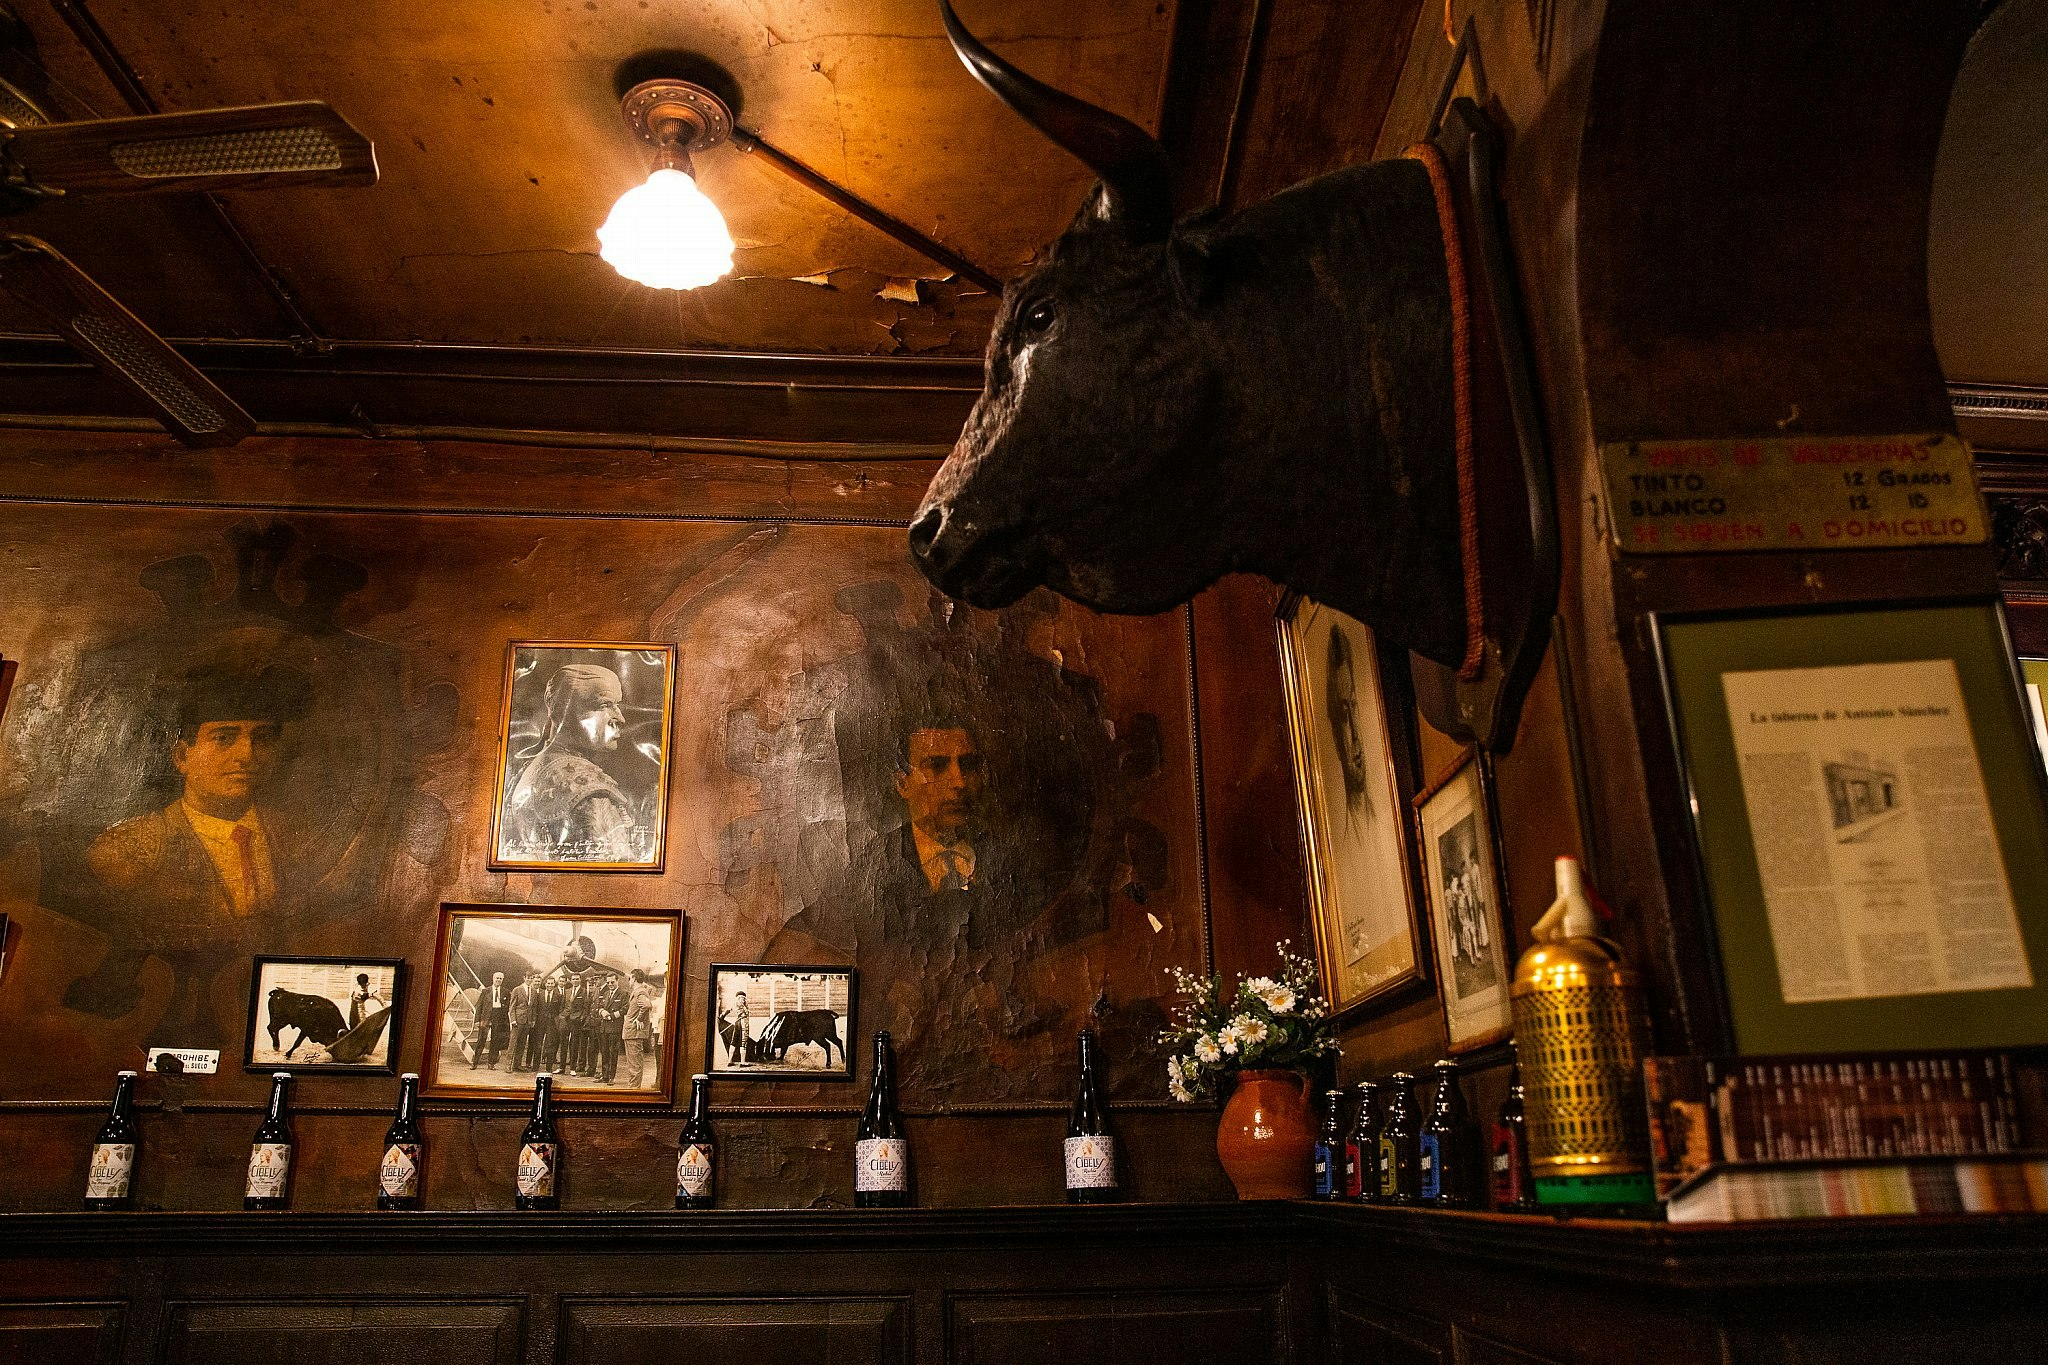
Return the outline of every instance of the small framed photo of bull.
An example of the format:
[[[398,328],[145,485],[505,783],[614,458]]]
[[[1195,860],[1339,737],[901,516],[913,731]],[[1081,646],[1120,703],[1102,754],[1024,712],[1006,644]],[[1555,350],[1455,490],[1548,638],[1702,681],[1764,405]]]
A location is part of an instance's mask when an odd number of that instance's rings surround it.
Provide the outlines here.
[[[247,1072],[289,1071],[328,1074],[393,1075],[404,985],[404,962],[400,959],[260,956],[254,959],[247,1037],[244,1052]]]
[[[680,913],[499,904],[443,904],[431,1000],[430,1029],[421,1067],[423,1093],[445,1097],[518,1099],[531,1094],[536,1072],[550,1072],[557,1099],[621,1105],[669,1103],[679,1031],[676,990],[683,961],[683,925]]]
[[[855,1038],[857,982],[855,969],[829,966],[712,964],[706,1071],[715,1078],[758,1081],[788,1080],[851,1081],[855,1073],[849,1049]]]

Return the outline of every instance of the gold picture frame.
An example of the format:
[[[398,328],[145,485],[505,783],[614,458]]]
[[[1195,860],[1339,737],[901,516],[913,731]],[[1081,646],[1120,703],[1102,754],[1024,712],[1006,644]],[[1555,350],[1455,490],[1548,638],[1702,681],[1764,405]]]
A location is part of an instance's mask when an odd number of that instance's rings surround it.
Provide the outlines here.
[[[519,1100],[531,1095],[535,1072],[551,1072],[555,1097],[564,1101],[666,1106],[671,1102],[680,1028],[679,979],[683,968],[684,930],[681,912],[447,902],[441,908],[421,1069],[423,1094],[442,1097]]]
[[[499,725],[489,867],[496,870],[544,870],[661,872],[664,866],[667,801],[677,651],[674,645],[656,643],[528,640],[509,643]]]
[[[1413,801],[1449,1052],[1455,1055],[1500,1042],[1513,1035],[1510,996],[1513,969],[1512,936],[1489,762],[1484,752],[1470,746]]]
[[[1408,823],[1415,765],[1412,708],[1399,677],[1389,689],[1373,632],[1352,616],[1292,594],[1280,607],[1276,623],[1311,918],[1325,995],[1335,1015],[1343,1016],[1430,979],[1414,893],[1420,875]]]

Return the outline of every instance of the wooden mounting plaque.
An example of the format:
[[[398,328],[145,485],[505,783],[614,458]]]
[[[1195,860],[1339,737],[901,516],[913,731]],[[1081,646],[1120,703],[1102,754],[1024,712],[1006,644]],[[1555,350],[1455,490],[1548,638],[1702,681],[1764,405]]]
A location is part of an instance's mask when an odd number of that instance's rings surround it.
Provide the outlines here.
[[[1954,435],[1929,433],[1892,436],[1830,436],[1607,442],[1599,448],[1608,492],[1609,532],[1621,553],[1645,553],[1882,548],[1983,543],[1989,527],[1966,443]]]

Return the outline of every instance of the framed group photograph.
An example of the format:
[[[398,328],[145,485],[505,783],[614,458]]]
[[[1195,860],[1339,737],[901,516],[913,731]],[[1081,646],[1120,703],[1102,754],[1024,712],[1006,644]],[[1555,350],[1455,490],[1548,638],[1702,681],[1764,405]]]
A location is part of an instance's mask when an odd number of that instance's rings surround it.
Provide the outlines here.
[[[1415,851],[1409,836],[1409,805],[1413,790],[1412,709],[1402,671],[1382,668],[1377,641],[1368,627],[1341,612],[1297,595],[1284,603],[1276,621],[1309,900],[1324,989],[1334,1013],[1342,1015],[1429,977],[1417,913]]]
[[[399,959],[259,956],[254,959],[244,1056],[246,1070],[393,1075],[403,993],[404,962]]]
[[[1689,792],[1698,861],[1736,1043],[1743,1052],[1996,1048],[2037,1044],[2048,1034],[2048,806],[2033,717],[1998,603],[1983,600],[1768,613],[1661,616],[1655,624],[1675,743]]]
[[[1482,751],[1470,747],[1414,801],[1431,926],[1451,1053],[1463,1053],[1510,1037],[1511,937],[1487,759]]]
[[[856,974],[853,968],[776,964],[715,964],[711,967],[706,1070],[712,1077],[748,1080],[851,1080],[855,1073],[850,1048],[856,1044]]]
[[[667,1104],[672,1092],[678,1028],[677,995],[683,948],[683,924],[679,913],[476,904],[442,906],[430,1015],[433,1032],[424,1051],[422,1082],[424,1093],[446,1096],[514,1098],[531,1092],[536,1072],[552,1072],[557,1098],[623,1104]]]
[[[509,646],[500,726],[490,863],[491,868],[659,872],[663,865],[675,647],[661,644],[515,641]]]

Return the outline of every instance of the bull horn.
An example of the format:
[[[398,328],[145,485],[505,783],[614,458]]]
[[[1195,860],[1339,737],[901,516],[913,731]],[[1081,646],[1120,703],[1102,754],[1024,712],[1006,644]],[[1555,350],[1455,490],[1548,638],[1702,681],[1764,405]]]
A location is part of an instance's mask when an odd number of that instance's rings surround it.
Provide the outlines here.
[[[939,0],[944,24],[954,51],[978,81],[1035,128],[1095,172],[1104,186],[1103,217],[1127,228],[1140,240],[1163,240],[1172,224],[1171,171],[1165,150],[1157,139],[1127,119],[1046,85],[1000,58],[964,28],[949,0]]]

